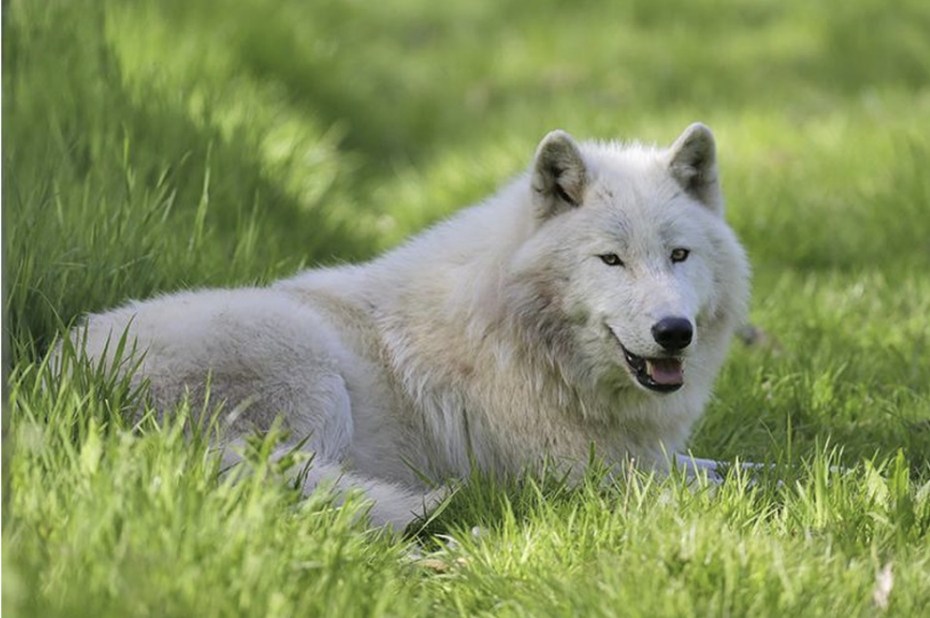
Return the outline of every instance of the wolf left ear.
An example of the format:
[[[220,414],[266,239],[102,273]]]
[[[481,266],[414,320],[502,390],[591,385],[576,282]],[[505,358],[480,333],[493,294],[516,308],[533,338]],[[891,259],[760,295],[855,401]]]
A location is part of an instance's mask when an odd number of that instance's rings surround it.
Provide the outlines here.
[[[668,150],[669,172],[689,195],[716,213],[723,214],[723,201],[719,181],[716,160],[716,150],[714,136],[710,129],[701,123],[694,123],[685,130]]]
[[[567,132],[556,130],[546,135],[537,148],[533,170],[532,185],[538,213],[543,219],[581,205],[586,181],[586,167],[577,143]]]

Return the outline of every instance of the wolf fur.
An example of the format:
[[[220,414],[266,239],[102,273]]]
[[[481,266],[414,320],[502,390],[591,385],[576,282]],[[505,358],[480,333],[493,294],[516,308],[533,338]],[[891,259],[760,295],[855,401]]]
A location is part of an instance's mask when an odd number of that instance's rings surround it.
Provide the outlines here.
[[[372,523],[404,526],[439,497],[423,479],[439,482],[466,477],[473,465],[493,474],[518,473],[546,459],[581,468],[593,445],[600,456],[619,466],[631,460],[661,467],[681,448],[705,406],[735,328],[744,321],[748,296],[748,267],[745,254],[724,218],[714,139],[708,127],[694,123],[667,149],[634,144],[577,142],[565,132],[553,131],[540,144],[530,169],[487,201],[466,209],[368,264],[309,270],[265,288],[188,291],[137,302],[90,317],[70,335],[94,358],[107,355],[124,331],[143,354],[135,380],[148,379],[154,404],[168,411],[187,391],[197,398],[209,379],[212,399],[225,401],[229,439],[268,429],[279,416],[292,439],[314,454],[314,466],[303,482],[307,492],[326,479],[341,489],[360,489],[372,500]],[[656,327],[669,317],[682,336],[669,349],[658,342]]]

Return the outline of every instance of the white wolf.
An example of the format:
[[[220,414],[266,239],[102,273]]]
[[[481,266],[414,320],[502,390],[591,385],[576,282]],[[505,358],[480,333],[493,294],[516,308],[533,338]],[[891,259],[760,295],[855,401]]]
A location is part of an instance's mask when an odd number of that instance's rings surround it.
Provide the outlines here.
[[[76,343],[85,338],[90,358],[105,356],[124,331],[144,353],[136,379],[149,379],[154,404],[166,410],[188,390],[196,396],[210,379],[212,397],[225,400],[230,438],[268,428],[279,415],[293,440],[316,455],[304,485],[308,492],[323,479],[365,492],[372,501],[372,523],[404,526],[437,497],[423,477],[439,482],[465,477],[473,465],[495,474],[517,473],[547,459],[583,465],[593,444],[603,458],[620,466],[632,459],[661,467],[684,443],[704,407],[735,328],[744,321],[748,297],[748,264],[743,250],[725,221],[712,132],[694,123],[668,149],[613,143],[577,143],[566,132],[554,131],[541,141],[530,170],[485,202],[464,211],[368,264],[306,271],[267,288],[189,291],[134,303],[90,318],[70,335]]]

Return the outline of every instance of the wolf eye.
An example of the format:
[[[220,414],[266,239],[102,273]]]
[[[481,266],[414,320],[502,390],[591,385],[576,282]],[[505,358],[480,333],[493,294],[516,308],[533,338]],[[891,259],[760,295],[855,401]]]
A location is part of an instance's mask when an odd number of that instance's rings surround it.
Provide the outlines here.
[[[610,253],[597,256],[607,265],[610,266],[623,266],[622,260],[616,254]]]
[[[690,253],[689,249],[681,248],[677,248],[672,251],[670,256],[673,263],[677,263],[685,261],[688,257]]]

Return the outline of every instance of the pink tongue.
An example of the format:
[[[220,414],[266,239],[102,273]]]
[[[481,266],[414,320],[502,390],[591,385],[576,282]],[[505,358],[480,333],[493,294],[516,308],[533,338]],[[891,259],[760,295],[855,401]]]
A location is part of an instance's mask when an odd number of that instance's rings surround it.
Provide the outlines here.
[[[681,361],[677,359],[646,359],[646,371],[653,381],[658,384],[666,385],[683,384],[683,369]]]

